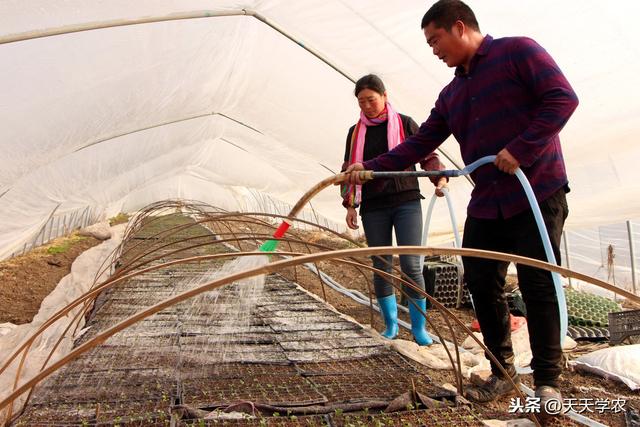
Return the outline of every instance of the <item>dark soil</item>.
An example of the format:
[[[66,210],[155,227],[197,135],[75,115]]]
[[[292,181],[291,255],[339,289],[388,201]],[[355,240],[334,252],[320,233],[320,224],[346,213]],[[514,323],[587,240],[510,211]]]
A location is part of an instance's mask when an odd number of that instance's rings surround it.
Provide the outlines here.
[[[48,244],[31,251],[26,254],[0,262],[0,323],[9,322],[16,324],[30,323],[38,311],[42,300],[53,290],[60,280],[70,272],[72,263],[79,254],[102,242],[92,237],[73,236],[56,239]]]

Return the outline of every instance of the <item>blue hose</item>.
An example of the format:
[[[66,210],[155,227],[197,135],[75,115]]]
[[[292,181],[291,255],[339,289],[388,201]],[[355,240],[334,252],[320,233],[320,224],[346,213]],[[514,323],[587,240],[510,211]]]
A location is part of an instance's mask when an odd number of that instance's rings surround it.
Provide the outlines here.
[[[520,168],[518,168],[515,173],[525,192],[534,215],[543,244],[547,259],[549,263],[558,265],[554,254],[546,227],[543,220],[539,206],[532,188],[528,180]],[[552,277],[555,288],[558,304],[558,308],[560,316],[560,344],[562,345],[564,338],[567,333],[568,323],[566,301],[565,294],[562,285],[560,275],[556,272],[551,272]],[[453,176],[460,176],[469,174],[479,167],[488,163],[493,163],[496,157],[495,155],[490,155],[479,159],[468,165],[464,169],[457,171],[451,171]]]
[[[457,221],[448,189],[446,187],[442,189],[442,191],[445,197],[449,211],[451,221],[452,225],[452,229],[454,234],[455,247],[460,249],[461,245],[461,239],[458,230],[457,225]],[[421,246],[426,246],[427,243],[429,226],[435,203],[437,199],[437,195],[434,194],[432,198],[428,207],[427,212],[426,218],[423,230],[423,234],[421,242]],[[421,255],[421,265],[424,261],[425,255]]]
[[[442,190],[446,200],[450,216],[454,238],[454,248],[462,248],[462,243],[458,229],[457,222],[453,205],[448,189],[445,186]],[[423,229],[423,233],[421,241],[421,246],[427,246],[429,227],[435,203],[438,197],[435,193],[432,197],[428,207]],[[459,286],[462,286],[463,269],[461,261],[460,263],[459,272]],[[420,265],[424,264],[425,255],[420,255]],[[472,296],[469,295],[472,306],[475,313],[475,307]]]

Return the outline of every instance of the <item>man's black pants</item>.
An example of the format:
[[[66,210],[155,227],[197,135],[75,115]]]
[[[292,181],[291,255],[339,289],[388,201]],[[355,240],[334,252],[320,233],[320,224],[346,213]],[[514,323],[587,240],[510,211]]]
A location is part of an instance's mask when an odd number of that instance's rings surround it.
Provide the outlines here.
[[[558,387],[558,378],[562,369],[562,351],[560,343],[560,323],[555,290],[550,272],[522,265],[517,265],[518,282],[527,310],[527,321],[533,358],[531,362],[535,386],[547,385]],[[466,283],[472,295],[477,316],[484,338],[484,343],[509,372],[513,373],[514,355],[511,342],[509,311],[504,290],[508,262],[468,257],[463,257]],[[464,230],[463,247],[510,253],[540,260],[547,261],[540,235],[531,209],[510,218],[486,219],[467,217]],[[564,222],[568,214],[565,189],[561,189],[539,204],[557,261],[561,262],[559,248]],[[502,376],[495,364],[491,361],[492,373]]]

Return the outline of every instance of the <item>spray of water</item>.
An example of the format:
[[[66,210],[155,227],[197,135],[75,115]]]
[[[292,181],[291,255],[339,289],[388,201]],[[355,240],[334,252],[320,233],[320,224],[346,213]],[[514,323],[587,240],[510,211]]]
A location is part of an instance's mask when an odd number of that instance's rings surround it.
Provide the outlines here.
[[[202,294],[176,307],[180,323],[179,344],[179,358],[176,374],[192,378],[200,376],[204,378],[215,376],[218,369],[224,369],[222,365],[226,363],[241,362],[256,356],[238,351],[238,344],[255,339],[255,308],[262,294],[265,282],[265,275],[261,275],[225,285],[221,288]],[[179,293],[237,272],[259,267],[269,262],[267,255],[240,257],[226,263],[222,267],[209,269],[192,280],[176,284],[175,292]]]
[[[95,350],[100,354],[98,369],[108,371],[124,369],[147,370],[154,368],[168,381],[180,383],[181,375],[207,377],[213,373],[210,368],[226,362],[238,362],[251,355],[234,351],[234,344],[251,339],[253,313],[264,287],[265,275],[260,275],[229,284],[221,288],[202,294],[182,303],[166,309],[140,322],[113,336],[103,347]],[[269,262],[268,255],[238,257],[220,266],[208,264],[186,264],[178,269],[161,270],[137,277],[122,294],[116,297],[118,316],[124,318],[147,306],[157,303],[170,297],[234,273],[258,267]],[[98,387],[109,385],[102,381],[112,381],[111,374],[97,377]]]

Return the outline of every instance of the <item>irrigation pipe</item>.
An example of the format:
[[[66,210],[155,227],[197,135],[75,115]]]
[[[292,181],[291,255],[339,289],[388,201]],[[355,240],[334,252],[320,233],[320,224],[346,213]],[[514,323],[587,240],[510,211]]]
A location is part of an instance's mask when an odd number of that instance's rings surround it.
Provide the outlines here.
[[[458,248],[462,247],[462,243],[457,225],[457,220],[449,192],[449,191],[445,186],[442,191],[446,200],[452,226],[452,230],[454,234],[454,247]],[[431,199],[428,207],[424,225],[423,228],[423,233],[421,241],[421,246],[427,246],[428,238],[428,233],[435,203],[438,197],[435,193]],[[461,304],[463,292],[463,280],[464,268],[461,260],[459,260],[458,273],[458,291],[456,308],[459,308]],[[475,313],[475,306],[471,295],[469,292],[469,297],[474,311]],[[424,265],[424,256],[420,256],[420,265]]]
[[[455,247],[462,247],[461,237],[458,230],[455,212],[448,189],[445,186],[442,191],[446,200],[450,216],[454,238]],[[431,199],[427,209],[421,242],[421,246],[427,246],[428,239],[428,235],[431,219],[436,201],[439,197],[434,194]],[[421,264],[424,264],[424,256],[421,256]]]

